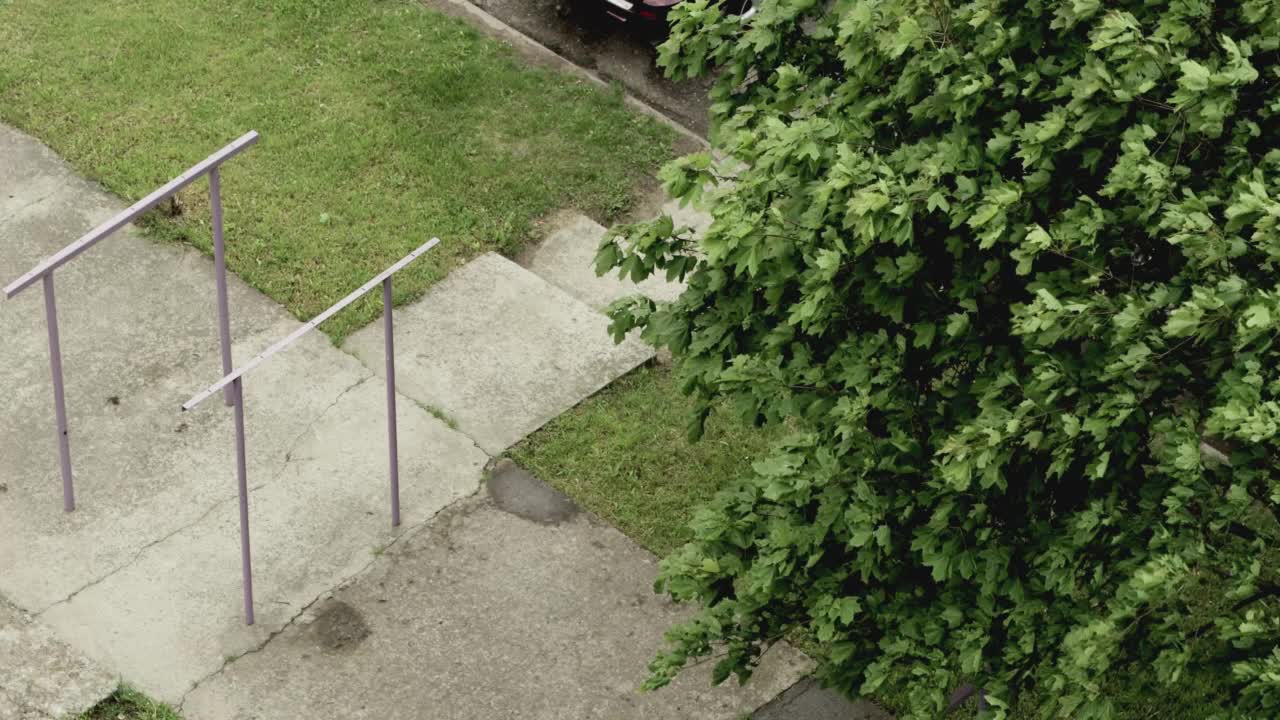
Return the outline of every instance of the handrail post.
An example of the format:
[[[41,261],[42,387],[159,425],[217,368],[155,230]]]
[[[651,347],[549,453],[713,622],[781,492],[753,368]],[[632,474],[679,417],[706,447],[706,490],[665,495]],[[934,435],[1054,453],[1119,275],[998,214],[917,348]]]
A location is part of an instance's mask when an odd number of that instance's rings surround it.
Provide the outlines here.
[[[68,428],[59,331],[57,317],[54,283],[51,271],[42,276],[44,294],[51,369],[55,408],[55,414],[64,505],[64,510],[69,513],[75,509],[74,489],[69,445]]]
[[[231,339],[229,319],[229,308],[227,284],[219,167],[215,166],[208,172],[212,222],[215,282],[216,286],[218,319],[223,375],[229,374],[232,369]],[[224,402],[229,407],[235,400],[234,393],[228,388],[224,393]]]
[[[395,374],[393,324],[392,276],[387,276],[383,282],[384,332],[384,352],[385,356],[390,477],[391,513],[393,527],[398,527],[401,523],[398,460],[398,445]]]
[[[245,625],[253,625],[255,621],[254,610],[249,519],[244,403],[242,383],[238,377],[230,387],[231,403],[233,408],[236,442],[236,460],[238,488],[242,570],[242,586],[245,621]]]
[[[397,426],[392,303],[393,299],[392,276],[439,243],[439,237],[428,241],[268,348],[202,391],[197,393],[181,406],[184,411],[190,410],[220,391],[230,391],[235,423],[242,565],[242,583],[244,598],[245,622],[250,625],[254,624],[245,434],[243,376],[277,353],[285,349],[329,318],[378,286],[382,286],[384,310],[384,337],[386,360],[386,374],[392,526],[399,526],[401,522],[399,487]]]
[[[232,371],[231,346],[219,166],[259,140],[257,131],[250,131],[86,233],[1,289],[0,293],[9,300],[38,281],[43,282],[54,391],[60,466],[63,485],[64,509],[69,512],[75,510],[75,502],[68,434],[61,355],[52,275],[54,271],[140,216],[166,198],[171,197],[203,175],[209,175],[215,262],[215,277],[222,362],[224,376]],[[225,404],[232,405],[238,396],[231,388],[224,391]]]

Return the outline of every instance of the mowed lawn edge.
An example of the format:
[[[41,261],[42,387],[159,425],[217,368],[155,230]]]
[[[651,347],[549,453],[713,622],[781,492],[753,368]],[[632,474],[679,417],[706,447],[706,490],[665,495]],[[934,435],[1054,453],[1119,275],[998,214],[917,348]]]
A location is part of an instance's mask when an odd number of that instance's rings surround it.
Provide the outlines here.
[[[674,131],[627,108],[621,96],[559,71],[524,66],[515,52],[463,22],[410,0],[153,0],[141,3],[97,0],[25,0],[0,4],[0,120],[38,137],[85,175],[125,199],[136,200],[249,129],[262,133],[260,143],[224,165],[222,181],[229,268],[302,319],[308,319],[434,235],[443,244],[396,276],[396,302],[409,302],[463,261],[490,250],[512,254],[535,236],[538,219],[556,209],[573,207],[607,224],[629,208],[662,161],[673,155]],[[150,214],[142,224],[156,237],[210,250],[208,186],[202,179],[180,193],[177,207]],[[325,324],[324,330],[338,343],[379,314],[377,298],[367,298]]]

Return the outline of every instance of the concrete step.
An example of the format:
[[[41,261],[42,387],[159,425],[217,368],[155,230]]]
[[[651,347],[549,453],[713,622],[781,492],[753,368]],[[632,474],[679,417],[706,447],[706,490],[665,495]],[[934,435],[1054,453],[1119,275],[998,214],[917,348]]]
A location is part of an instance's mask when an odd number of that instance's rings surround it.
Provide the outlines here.
[[[709,684],[712,663],[689,671],[669,687],[649,694],[637,690],[666,629],[687,612],[651,591],[658,560],[617,531],[579,512],[568,500],[507,460],[497,466],[484,494],[456,504],[430,525],[388,551],[367,573],[279,635],[264,650],[237,661],[192,693],[182,709],[187,720],[231,720],[339,717],[358,720],[737,720],[792,684],[812,667],[808,659],[783,643],[771,648],[749,686]]]
[[[118,678],[60,641],[51,630],[24,612],[0,599],[0,720],[61,720],[84,712],[112,693],[118,684]]]
[[[0,431],[0,593],[47,624],[66,642],[160,699],[174,701],[230,658],[255,649],[322,594],[371,563],[375,550],[397,538],[388,521],[385,390],[372,373],[317,333],[267,363],[245,380],[258,625],[242,625],[232,412],[214,398],[190,413],[181,413],[179,403],[220,376],[211,261],[193,250],[150,242],[126,228],[56,272],[72,451],[79,503],[75,513],[62,512],[43,310],[38,287],[0,306],[0,381],[6,408]],[[74,175],[52,152],[22,133],[0,127],[0,278],[14,278],[126,204]],[[402,488],[406,525],[421,524],[445,506],[477,489],[487,457],[469,440],[403,397],[399,407]],[[300,325],[285,310],[231,276],[230,296],[237,361],[243,361]]]
[[[704,236],[712,221],[712,217],[707,211],[692,204],[681,204],[679,200],[669,199],[662,206],[662,213],[671,216],[676,228],[685,227],[691,228],[695,237],[700,238]]]
[[[490,455],[498,455],[537,428],[651,357],[654,351],[635,337],[616,345],[607,333],[608,319],[573,296],[513,262],[495,254],[485,254],[453,272],[417,302],[396,311],[397,385],[401,392],[452,421]],[[383,372],[382,330],[376,323],[353,334],[344,347],[376,372]]]
[[[466,438],[402,397],[399,424],[401,489],[404,523],[399,531],[390,527],[385,425],[385,391],[378,379],[365,375],[330,397],[328,406],[307,416],[306,426],[284,439],[266,429],[285,420],[265,406],[267,383],[304,397],[313,390],[306,380],[333,372],[325,363],[298,361],[285,355],[276,374],[264,371],[257,384],[245,384],[250,445],[270,445],[274,458],[250,466],[250,500],[257,624],[248,628],[242,620],[238,520],[227,409],[216,406],[196,411],[219,416],[210,435],[221,443],[219,456],[193,470],[221,482],[222,495],[202,507],[198,519],[138,550],[130,561],[46,610],[41,617],[70,641],[154,696],[175,703],[199,681],[217,671],[227,660],[255,650],[318,598],[361,572],[406,529],[427,522],[437,511],[476,491],[488,458]],[[166,511],[154,501],[140,510],[117,516],[116,523],[145,523],[148,514]],[[95,529],[109,535],[112,526],[104,521]]]
[[[215,399],[184,415],[178,404],[219,376],[211,262],[193,250],[152,243],[127,228],[57,273],[79,508],[69,515],[61,509],[42,306],[34,292],[0,306],[0,387],[7,393],[0,442],[0,593],[49,629],[35,631],[0,617],[0,652],[19,635],[51,649],[56,638],[162,701],[190,701],[193,718],[421,717],[421,708],[438,702],[442,718],[732,718],[793,683],[804,670],[804,659],[782,647],[749,690],[709,690],[694,676],[674,692],[637,698],[633,691],[663,631],[680,612],[650,595],[656,560],[611,529],[551,502],[558,515],[542,517],[526,503],[473,496],[492,456],[653,354],[637,339],[613,345],[602,313],[496,254],[484,256],[455,271],[421,301],[398,312],[401,477],[405,524],[398,532],[389,528],[381,325],[374,324],[351,338],[352,358],[315,333],[256,370],[245,383],[258,624],[243,626],[231,412]],[[33,139],[0,125],[0,277],[14,277],[125,205],[72,172]],[[300,325],[286,311],[233,277],[230,289],[237,362],[242,362]],[[39,682],[4,677],[0,667],[0,702],[43,703]],[[393,702],[394,712],[374,712],[377,698]],[[399,551],[401,537],[417,543]]]
[[[554,216],[549,224],[553,229],[542,242],[521,259],[521,264],[534,273],[590,306],[599,310],[604,308],[617,299],[637,294],[642,294],[655,300],[666,301],[675,299],[683,289],[682,284],[667,282],[663,276],[652,276],[638,284],[626,279],[619,279],[615,270],[602,277],[595,274],[595,253],[607,228],[578,213],[566,212]]]

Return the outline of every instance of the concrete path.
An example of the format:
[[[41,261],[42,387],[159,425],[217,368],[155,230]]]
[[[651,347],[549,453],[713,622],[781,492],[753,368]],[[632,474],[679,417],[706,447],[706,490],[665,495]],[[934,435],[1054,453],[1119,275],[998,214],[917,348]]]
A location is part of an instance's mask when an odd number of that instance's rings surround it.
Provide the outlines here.
[[[294,624],[264,650],[236,662],[189,697],[183,709],[188,720],[329,717],[332,708],[343,708],[342,717],[352,720],[734,720],[788,687],[808,667],[806,658],[782,646],[745,690],[732,684],[711,688],[708,667],[659,692],[642,694],[635,691],[663,631],[680,613],[651,590],[657,561],[618,532],[578,512],[562,496],[507,461],[496,470],[486,493],[454,506],[424,530],[389,550],[385,559],[353,585],[336,592],[302,622]]]
[[[590,307],[601,310],[620,298],[639,293],[660,301],[674,300],[683,289],[683,285],[666,282],[664,277],[652,276],[639,284],[620,281],[614,271],[602,277],[595,275],[595,256],[599,241],[605,234],[606,228],[578,213],[564,213],[554,217],[549,224],[553,229],[542,242],[530,250],[521,261],[523,265],[538,276],[562,289]]]
[[[452,273],[417,302],[397,311],[397,384],[401,391],[425,406],[441,412],[489,454],[497,455],[537,428],[651,357],[652,348],[635,339],[616,346],[607,334],[607,319],[565,292],[499,255],[485,254]],[[344,346],[370,367],[382,370],[382,328],[375,322],[352,335]]]
[[[127,228],[56,273],[79,508],[69,515],[61,510],[43,310],[38,292],[23,294],[0,309],[0,385],[6,392],[6,416],[0,427],[0,528],[0,594],[38,617],[70,644],[155,696],[173,701],[231,658],[256,649],[323,593],[364,569],[374,558],[373,549],[395,539],[388,520],[384,391],[367,368],[317,335],[265,366],[245,383],[259,624],[242,625],[231,413],[216,401],[183,415],[178,403],[220,375],[212,302],[212,264],[193,249],[156,245]],[[0,277],[13,278],[124,205],[75,176],[49,151],[25,135],[0,127]],[[400,420],[406,530],[422,523],[445,506],[476,491],[488,458],[473,442],[405,399]],[[281,308],[232,277],[231,302],[237,355],[243,360],[299,324]]]
[[[0,595],[32,615],[68,646],[161,700],[185,703],[192,720],[233,718],[422,717],[421,702],[431,717],[683,717],[730,718],[754,709],[801,676],[805,660],[785,646],[773,651],[757,685],[711,690],[696,678],[650,697],[633,694],[661,634],[681,613],[650,594],[655,559],[617,533],[561,506],[562,519],[521,517],[521,506],[478,492],[493,456],[649,356],[652,350],[634,341],[615,347],[604,333],[605,317],[563,289],[498,256],[479,257],[398,315],[401,469],[405,524],[398,532],[388,526],[381,349],[376,327],[357,333],[347,354],[316,334],[264,366],[246,381],[258,625],[241,622],[238,542],[230,410],[213,401],[182,415],[177,404],[219,376],[210,261],[191,249],[150,243],[128,228],[57,273],[79,509],[61,512],[42,306],[33,292],[0,306],[0,380],[8,410],[0,429]],[[0,278],[12,279],[124,205],[73,174],[51,152],[27,136],[0,125]],[[233,278],[231,302],[236,353],[241,361],[300,325],[283,309]],[[585,227],[578,240],[595,244],[597,228]]]
[[[52,631],[20,610],[0,600],[0,720],[39,720],[46,717],[61,717],[78,713],[90,707],[116,688],[117,678],[58,640]]]

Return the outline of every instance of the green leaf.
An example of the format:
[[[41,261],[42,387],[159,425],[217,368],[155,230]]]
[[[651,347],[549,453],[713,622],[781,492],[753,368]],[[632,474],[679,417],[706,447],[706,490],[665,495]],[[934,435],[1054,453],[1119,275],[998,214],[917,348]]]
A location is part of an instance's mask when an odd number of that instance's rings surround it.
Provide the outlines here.
[[[1197,92],[1201,92],[1208,89],[1210,84],[1210,70],[1194,60],[1185,60],[1179,66],[1182,73],[1180,83],[1184,88]]]
[[[1270,327],[1273,323],[1269,309],[1265,305],[1255,304],[1246,309],[1244,314],[1246,327],[1262,329]]]

